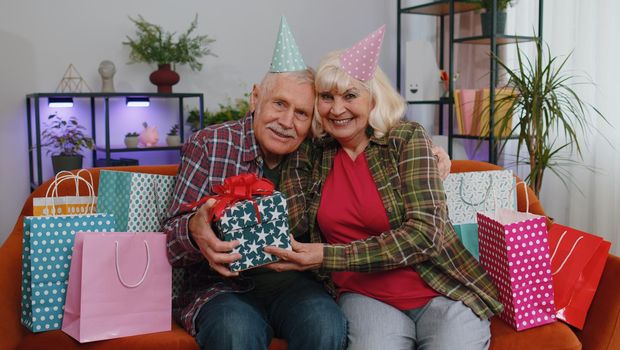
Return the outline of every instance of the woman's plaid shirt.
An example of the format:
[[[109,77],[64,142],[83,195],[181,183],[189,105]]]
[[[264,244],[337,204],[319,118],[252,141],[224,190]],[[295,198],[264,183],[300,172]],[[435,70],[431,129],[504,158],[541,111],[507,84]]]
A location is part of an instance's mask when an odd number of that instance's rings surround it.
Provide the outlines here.
[[[365,151],[371,173],[381,197],[389,219],[391,230],[365,240],[341,245],[325,245],[322,272],[341,271],[372,272],[389,270],[411,265],[433,289],[454,300],[459,300],[468,306],[481,318],[488,318],[502,310],[495,287],[486,272],[459,241],[448,218],[446,198],[437,168],[436,161],[430,150],[431,142],[422,127],[418,123],[403,122],[381,138],[372,137]],[[289,204],[289,208],[298,207],[289,215],[296,215],[308,212],[311,241],[320,242],[322,238],[316,219],[324,182],[331,169],[339,145],[335,140],[328,138],[316,143],[311,152],[299,152],[293,155],[281,188],[293,187],[300,183],[299,176],[309,178],[302,181],[307,187],[305,202],[297,200]]]

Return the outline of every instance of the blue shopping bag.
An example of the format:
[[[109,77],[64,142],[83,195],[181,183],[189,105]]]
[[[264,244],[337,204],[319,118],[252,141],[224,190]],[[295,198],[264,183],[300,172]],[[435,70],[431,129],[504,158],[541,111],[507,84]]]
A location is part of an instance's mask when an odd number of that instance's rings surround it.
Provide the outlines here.
[[[468,223],[466,224],[457,224],[453,226],[458,237],[465,247],[472,255],[476,260],[479,260],[479,251],[478,228],[478,223]]]
[[[97,212],[115,214],[117,232],[157,232],[162,231],[162,223],[166,218],[175,183],[175,177],[166,175],[101,170],[100,175],[97,204]]]
[[[22,275],[21,323],[33,332],[39,332],[58,329],[61,327],[75,232],[114,232],[115,222],[113,215],[105,214],[86,214],[84,215],[34,216],[25,217],[23,222]]]

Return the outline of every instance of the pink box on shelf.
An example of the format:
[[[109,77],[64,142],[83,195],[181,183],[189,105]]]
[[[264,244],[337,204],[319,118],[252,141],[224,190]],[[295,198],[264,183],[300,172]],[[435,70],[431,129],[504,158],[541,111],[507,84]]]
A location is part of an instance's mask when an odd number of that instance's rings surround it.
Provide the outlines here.
[[[527,213],[518,212],[508,209],[499,209],[494,214],[488,213],[478,213],[480,262],[495,282],[504,310],[499,316],[503,320],[519,331],[550,323],[556,320],[547,226],[545,217]]]

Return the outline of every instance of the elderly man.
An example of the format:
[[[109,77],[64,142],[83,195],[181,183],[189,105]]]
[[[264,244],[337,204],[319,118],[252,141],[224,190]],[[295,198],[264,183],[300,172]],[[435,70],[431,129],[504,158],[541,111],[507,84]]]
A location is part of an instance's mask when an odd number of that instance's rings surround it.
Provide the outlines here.
[[[254,173],[269,179],[277,186],[288,155],[298,149],[309,133],[314,107],[314,75],[312,70],[306,68],[285,20],[283,18],[271,68],[259,85],[254,86],[250,100],[251,112],[242,120],[209,127],[194,134],[184,147],[173,200],[164,229],[168,237],[168,255],[172,266],[185,268],[185,278],[182,294],[174,304],[182,325],[192,334],[203,349],[267,349],[273,336],[285,339],[290,349],[342,349],[346,341],[346,321],[334,300],[310,274],[297,272],[279,273],[263,268],[257,268],[233,274],[226,265],[240,258],[240,254],[230,253],[240,242],[223,242],[216,237],[209,221],[208,208],[204,206],[194,212],[187,212],[183,206],[212,193],[213,186],[222,183],[225,178],[243,173]],[[293,61],[280,60],[282,52],[290,53]]]

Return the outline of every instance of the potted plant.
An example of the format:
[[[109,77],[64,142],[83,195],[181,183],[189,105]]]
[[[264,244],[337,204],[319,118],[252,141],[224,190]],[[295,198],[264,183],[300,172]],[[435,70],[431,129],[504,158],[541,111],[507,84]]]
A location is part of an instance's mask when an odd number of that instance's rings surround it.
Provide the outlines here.
[[[505,113],[495,116],[496,122],[501,129],[508,127],[514,122],[511,133],[517,137],[517,166],[520,161],[530,165],[530,172],[526,180],[538,196],[542,187],[544,173],[548,169],[558,176],[565,185],[571,179],[569,171],[563,167],[569,164],[578,164],[571,157],[574,150],[579,159],[582,159],[582,146],[579,138],[596,129],[593,125],[591,117],[600,118],[609,125],[606,119],[597,109],[587,102],[582,100],[572,87],[583,82],[574,80],[581,77],[564,72],[563,68],[570,55],[561,60],[556,56],[552,56],[548,46],[545,54],[542,41],[535,40],[536,52],[532,59],[528,58],[518,44],[516,52],[517,65],[514,69],[509,67],[497,55],[493,59],[505,70],[508,77],[507,90],[513,92],[497,98],[496,109]],[[527,157],[520,157],[520,151],[524,148],[528,151]],[[499,151],[504,149],[508,140],[504,140]]]
[[[175,124],[170,130],[167,134],[166,141],[167,145],[170,146],[179,146],[181,143],[180,137],[178,134],[179,129],[179,125]]]
[[[205,126],[222,123],[224,122],[241,119],[249,112],[249,94],[245,93],[243,98],[238,98],[233,101],[228,97],[225,102],[219,104],[219,110],[212,112],[206,109],[203,114]],[[191,126],[191,130],[195,132],[200,128],[199,116],[199,112],[197,109],[193,109],[188,113],[187,123]]]
[[[480,14],[482,29],[482,33],[484,36],[488,36],[492,35],[492,23],[493,1],[495,0],[477,0],[472,1],[479,4],[481,8],[486,10]],[[497,11],[496,18],[496,34],[504,34],[505,30],[506,20],[506,11],[507,7],[511,4],[513,0],[496,0],[496,7]]]
[[[150,81],[157,86],[159,93],[172,93],[172,86],[179,81],[179,76],[175,71],[176,64],[187,65],[194,71],[202,69],[202,64],[198,60],[207,55],[215,56],[208,47],[214,40],[205,35],[192,36],[192,32],[197,28],[197,14],[188,29],[176,38],[174,33],[167,32],[160,26],[149,22],[139,15],[137,19],[129,17],[136,27],[136,38],[127,36],[127,41],[122,43],[131,48],[129,63],[137,63],[141,62],[158,65],[158,70],[150,74]]]
[[[135,132],[128,132],[125,136],[124,142],[127,148],[137,148],[139,141],[139,133]]]
[[[85,128],[79,124],[76,117],[72,116],[66,120],[55,114],[48,115],[48,123],[46,128],[42,133],[42,142],[41,146],[50,148],[47,153],[52,153],[52,161],[54,172],[57,173],[63,170],[70,170],[82,168],[83,156],[80,152],[83,148],[90,149],[94,149],[94,144],[93,139],[84,134]]]

